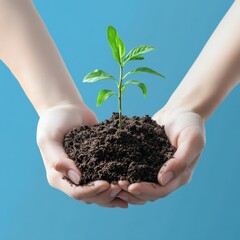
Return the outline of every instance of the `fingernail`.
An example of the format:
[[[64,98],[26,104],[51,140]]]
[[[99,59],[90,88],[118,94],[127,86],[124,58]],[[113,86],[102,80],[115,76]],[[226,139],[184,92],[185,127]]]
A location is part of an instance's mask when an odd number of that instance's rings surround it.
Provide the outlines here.
[[[69,171],[68,169],[67,176],[71,181],[77,185],[79,185],[80,180],[80,176],[73,170],[70,169]]]
[[[173,178],[174,177],[174,173],[172,171],[168,171],[170,172],[167,172],[162,176],[160,180],[161,180],[161,184],[164,185],[165,185],[170,182]]]
[[[113,198],[114,198],[118,195],[119,191],[119,189],[117,189],[113,190],[110,194],[110,197]]]

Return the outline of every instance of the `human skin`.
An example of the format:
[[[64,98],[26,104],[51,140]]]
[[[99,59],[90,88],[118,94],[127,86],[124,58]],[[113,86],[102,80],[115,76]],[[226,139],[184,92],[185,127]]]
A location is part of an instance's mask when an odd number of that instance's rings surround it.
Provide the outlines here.
[[[205,122],[214,111],[234,87],[239,83],[240,75],[240,0],[236,0],[233,4],[212,35],[193,65],[190,69],[165,106],[152,117],[159,123],[165,126],[166,132],[171,142],[177,149],[175,154],[160,170],[158,177],[159,184],[147,183],[141,183],[129,184],[127,181],[119,183],[121,187],[133,195],[145,201],[153,201],[166,196],[191,180],[192,175],[195,167],[205,144]],[[128,202],[128,200],[124,192],[120,192],[118,196]]]
[[[97,121],[96,116],[84,103],[52,39],[30,0],[0,0],[0,32],[1,36],[0,47],[0,59],[7,65],[18,80],[40,117],[37,132],[37,142],[43,158],[49,184],[70,196],[87,203],[95,203],[101,206],[112,207],[126,207],[130,204],[143,204],[147,201],[153,201],[165,196],[190,181],[195,166],[205,143],[205,134],[204,123],[224,98],[238,82],[239,71],[240,41],[240,18],[239,14],[240,8],[240,2],[236,1],[208,42],[198,58],[164,108],[154,115],[154,119],[160,124],[164,124],[171,142],[178,148],[174,158],[168,161],[164,168],[160,170],[158,178],[160,184],[146,183],[138,183],[130,185],[126,181],[119,182],[119,185],[112,185],[103,181],[96,181],[92,187],[79,187],[62,178],[65,177],[77,184],[81,175],[72,160],[67,157],[62,146],[63,136],[71,129],[80,125],[94,125]]]
[[[118,184],[113,185],[105,181],[97,181],[90,186],[76,186],[79,182],[81,174],[72,160],[68,158],[63,148],[63,139],[65,134],[71,129],[80,125],[87,125],[91,126],[97,123],[97,119],[95,115],[86,105],[83,101],[51,37],[33,4],[31,0],[0,0],[0,33],[1,37],[0,46],[0,58],[9,68],[21,85],[40,117],[37,130],[37,142],[45,165],[47,178],[50,185],[62,191],[71,197],[86,203],[95,203],[101,206],[110,207],[119,207],[126,208],[129,203],[116,197],[122,190]],[[133,196],[130,197],[136,202],[143,203],[146,202]]]

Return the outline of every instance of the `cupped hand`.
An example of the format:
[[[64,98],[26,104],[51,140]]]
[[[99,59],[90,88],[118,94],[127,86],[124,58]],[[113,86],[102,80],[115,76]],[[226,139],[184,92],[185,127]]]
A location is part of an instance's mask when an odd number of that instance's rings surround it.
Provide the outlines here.
[[[49,184],[53,187],[62,191],[71,197],[89,204],[94,203],[101,206],[108,207],[119,207],[126,208],[129,204],[125,201],[116,197],[122,190],[118,184],[113,185],[105,181],[95,181],[89,186],[78,186],[81,177],[81,173],[72,160],[66,154],[63,147],[63,142],[65,134],[72,129],[81,125],[85,125],[92,126],[98,122],[94,114],[84,103],[78,106],[72,105],[62,105],[51,108],[41,115],[37,129],[37,141],[44,163]]]
[[[204,121],[201,116],[193,112],[178,109],[170,112],[161,110],[154,115],[153,118],[159,124],[165,126],[165,129],[170,141],[177,149],[177,150],[172,158],[166,162],[160,170],[158,176],[158,184],[145,182],[130,184],[127,182],[124,184],[119,183],[128,194],[144,201],[154,201],[160,198],[163,198],[183,185],[187,184],[191,179],[195,167],[205,144],[205,130]],[[121,199],[121,192],[120,194],[119,193]]]

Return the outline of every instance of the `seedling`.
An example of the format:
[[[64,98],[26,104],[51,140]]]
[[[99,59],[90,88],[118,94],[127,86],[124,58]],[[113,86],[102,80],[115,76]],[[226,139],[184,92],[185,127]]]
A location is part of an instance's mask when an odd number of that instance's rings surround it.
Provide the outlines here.
[[[97,98],[97,107],[113,95],[117,96],[118,100],[119,124],[120,130],[122,127],[122,96],[125,90],[128,85],[133,84],[139,87],[142,91],[145,98],[147,94],[147,88],[145,84],[137,80],[129,80],[123,83],[129,75],[137,73],[147,73],[156,75],[160,77],[165,78],[163,75],[150,68],[146,67],[140,67],[132,70],[124,74],[124,67],[127,62],[135,60],[144,60],[144,57],[142,55],[155,49],[154,47],[145,45],[139,46],[134,48],[125,56],[126,51],[125,46],[123,42],[120,38],[116,30],[112,26],[108,26],[107,33],[108,41],[111,48],[114,59],[116,60],[120,68],[119,77],[118,81],[117,79],[111,75],[101,70],[97,69],[89,73],[84,77],[83,82],[93,83],[105,79],[110,79],[115,81],[117,85],[118,92],[117,93],[112,90],[106,89],[100,91]]]

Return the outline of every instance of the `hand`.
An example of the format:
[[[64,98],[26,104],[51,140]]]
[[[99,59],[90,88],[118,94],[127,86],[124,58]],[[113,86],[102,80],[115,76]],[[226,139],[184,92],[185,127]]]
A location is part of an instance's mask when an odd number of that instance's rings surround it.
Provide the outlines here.
[[[125,189],[132,195],[145,201],[153,201],[166,196],[177,189],[181,186],[188,183],[190,181],[195,167],[205,144],[205,133],[204,120],[197,114],[192,112],[181,110],[177,110],[170,112],[161,110],[152,117],[161,125],[165,125],[166,132],[171,142],[177,149],[177,150],[172,158],[166,162],[159,172],[158,179],[159,184],[143,182],[131,184],[125,183]]]
[[[122,190],[118,184],[114,185],[104,181],[95,181],[92,186],[78,186],[81,176],[79,169],[75,165],[73,160],[69,159],[63,148],[63,143],[64,135],[70,130],[81,125],[85,125],[92,126],[98,122],[93,112],[85,105],[82,104],[78,106],[66,105],[56,106],[46,111],[40,118],[37,130],[37,141],[44,163],[49,184],[53,187],[62,191],[71,197],[89,204],[95,203],[101,206],[110,207],[120,207],[125,208],[129,205],[124,201],[116,197]]]

